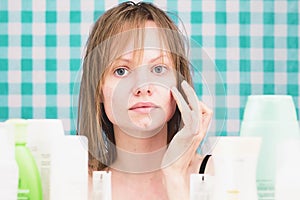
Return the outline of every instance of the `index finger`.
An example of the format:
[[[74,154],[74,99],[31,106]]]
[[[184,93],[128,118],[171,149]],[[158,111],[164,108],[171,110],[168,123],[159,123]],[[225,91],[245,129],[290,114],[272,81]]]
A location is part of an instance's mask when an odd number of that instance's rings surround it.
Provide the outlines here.
[[[199,109],[198,98],[193,88],[185,81],[183,81],[181,85],[182,85],[183,90],[186,95],[190,107],[195,113],[199,113]]]
[[[176,102],[181,113],[183,122],[189,122],[187,121],[191,119],[188,119],[189,113],[191,110],[190,108],[181,94],[176,87],[172,87],[171,90],[173,96]]]

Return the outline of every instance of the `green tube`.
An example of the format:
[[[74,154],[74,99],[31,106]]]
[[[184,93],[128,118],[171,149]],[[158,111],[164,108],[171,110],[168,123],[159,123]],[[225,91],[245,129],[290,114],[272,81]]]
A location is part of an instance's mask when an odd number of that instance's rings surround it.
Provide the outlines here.
[[[19,169],[18,200],[43,200],[42,191],[42,187],[40,174],[35,161],[30,151],[26,146],[27,124],[27,120],[9,120],[13,127],[13,131],[15,136],[15,156]]]

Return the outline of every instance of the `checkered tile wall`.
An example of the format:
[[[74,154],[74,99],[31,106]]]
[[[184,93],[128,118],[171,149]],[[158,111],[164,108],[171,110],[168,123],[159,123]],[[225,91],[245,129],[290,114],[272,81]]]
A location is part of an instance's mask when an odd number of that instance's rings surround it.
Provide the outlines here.
[[[300,92],[299,83],[300,78],[299,67],[300,52],[299,47],[300,17],[299,13],[300,1],[292,0],[201,0],[155,0],[154,3],[161,8],[179,16],[180,20],[172,15],[174,20],[179,26],[183,23],[187,33],[188,37],[200,44],[215,64],[226,92],[226,98],[220,99],[225,101],[215,105],[215,122],[222,125],[215,134],[230,135],[237,135],[248,94],[285,94],[292,95],[299,115]],[[76,129],[73,111],[73,87],[78,81],[77,73],[80,69],[84,46],[90,29],[95,19],[107,9],[122,1],[112,0],[66,0],[62,1],[50,0],[1,0],[0,5],[0,122],[10,118],[57,118],[62,119],[67,134],[74,134]],[[202,85],[195,80],[195,88],[201,90]],[[199,97],[205,99],[206,94],[199,92]],[[216,83],[217,89],[222,83]]]

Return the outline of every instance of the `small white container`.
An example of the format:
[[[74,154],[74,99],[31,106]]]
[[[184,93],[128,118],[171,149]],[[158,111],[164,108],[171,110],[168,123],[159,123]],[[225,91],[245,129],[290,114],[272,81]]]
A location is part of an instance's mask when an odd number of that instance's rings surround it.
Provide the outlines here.
[[[56,141],[55,148],[52,148],[52,154],[51,172],[50,183],[51,181],[50,190],[50,200],[87,200],[88,198],[88,149],[87,138],[84,136],[73,136],[65,136]]]
[[[93,200],[110,200],[112,199],[111,180],[111,172],[103,171],[94,171],[93,174]]]
[[[0,181],[0,189],[1,199],[10,200],[15,200],[17,199],[18,189],[18,176],[19,178],[18,170],[18,166],[15,159],[14,143],[10,140],[8,138],[8,133],[5,128],[3,124],[1,124],[0,127]]]
[[[214,184],[214,177],[210,175],[206,174],[191,174],[190,179],[190,200],[213,200]]]

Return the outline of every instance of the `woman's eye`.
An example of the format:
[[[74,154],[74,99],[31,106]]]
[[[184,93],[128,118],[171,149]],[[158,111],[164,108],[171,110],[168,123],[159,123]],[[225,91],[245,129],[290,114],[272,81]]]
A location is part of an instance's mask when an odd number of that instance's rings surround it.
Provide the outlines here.
[[[153,72],[157,74],[161,74],[166,73],[164,72],[168,69],[167,68],[166,66],[158,65],[156,66],[152,69],[152,73]]]
[[[129,72],[126,68],[122,67],[121,68],[117,68],[114,72],[115,75],[121,77],[122,77],[126,76]]]

